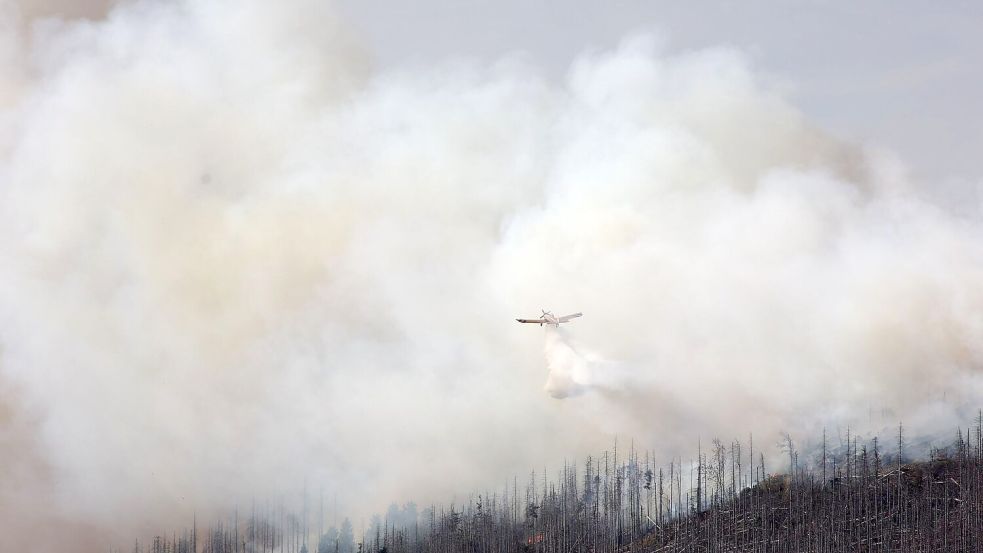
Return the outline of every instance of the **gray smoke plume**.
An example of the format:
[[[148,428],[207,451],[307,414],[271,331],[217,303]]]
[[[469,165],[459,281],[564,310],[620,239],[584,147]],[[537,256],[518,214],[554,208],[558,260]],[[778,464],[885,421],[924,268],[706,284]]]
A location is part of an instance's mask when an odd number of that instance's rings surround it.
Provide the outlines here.
[[[44,551],[68,544],[100,546],[271,495],[321,488],[348,512],[367,512],[395,500],[440,501],[605,447],[619,434],[668,456],[689,450],[699,436],[814,435],[819,425],[910,423],[913,432],[949,428],[981,403],[983,236],[978,207],[956,214],[928,201],[891,155],[829,137],[756,79],[742,54],[725,48],[667,56],[647,37],[629,38],[616,50],[583,54],[558,84],[514,58],[486,67],[463,63],[377,73],[325,3],[205,0],[194,2],[129,1],[92,20],[26,18],[13,6],[0,12],[0,139],[0,549]],[[543,330],[513,323],[543,307],[584,312],[563,334],[546,331],[547,370],[543,369]]]

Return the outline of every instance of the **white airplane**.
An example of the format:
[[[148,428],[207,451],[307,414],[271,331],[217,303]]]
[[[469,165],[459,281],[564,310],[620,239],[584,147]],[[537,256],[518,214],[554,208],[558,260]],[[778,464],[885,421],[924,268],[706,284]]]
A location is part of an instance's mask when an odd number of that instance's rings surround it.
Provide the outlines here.
[[[535,319],[526,319],[520,318],[515,320],[521,323],[538,324],[541,326],[544,324],[558,327],[559,324],[568,322],[572,319],[582,316],[581,312],[559,317],[554,316],[551,312],[542,309],[542,314],[541,318]]]

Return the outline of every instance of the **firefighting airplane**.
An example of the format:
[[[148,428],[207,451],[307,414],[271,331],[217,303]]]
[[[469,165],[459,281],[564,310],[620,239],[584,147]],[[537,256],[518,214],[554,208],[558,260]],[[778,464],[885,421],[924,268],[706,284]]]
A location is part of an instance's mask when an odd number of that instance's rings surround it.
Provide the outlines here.
[[[581,312],[559,317],[554,316],[551,312],[542,309],[542,314],[541,318],[535,319],[526,319],[520,318],[515,320],[521,323],[539,324],[541,326],[544,324],[558,327],[559,324],[568,322],[572,319],[582,316]]]

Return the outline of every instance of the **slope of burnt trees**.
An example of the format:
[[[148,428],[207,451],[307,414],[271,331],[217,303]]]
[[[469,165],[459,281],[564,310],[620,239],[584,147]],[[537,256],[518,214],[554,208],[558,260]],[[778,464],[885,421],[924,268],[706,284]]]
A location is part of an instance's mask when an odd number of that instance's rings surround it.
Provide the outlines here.
[[[663,552],[703,551],[778,552],[903,551],[973,552],[983,550],[983,496],[981,488],[983,462],[979,425],[975,431],[964,437],[962,432],[950,448],[934,450],[931,460],[915,463],[885,463],[876,441],[869,446],[851,440],[844,456],[836,460],[825,481],[813,471],[771,476],[746,489],[711,504],[708,509],[658,525],[632,548],[638,551]]]
[[[235,517],[206,531],[197,529],[155,538],[151,544],[134,546],[136,553],[307,553],[309,546],[321,553],[552,553],[733,551],[746,552],[927,551],[964,552],[983,551],[983,423],[983,413],[970,431],[958,430],[952,443],[933,449],[929,459],[905,464],[903,431],[900,427],[888,453],[876,438],[867,442],[849,434],[834,449],[825,445],[803,463],[791,437],[785,436],[780,446],[788,457],[778,473],[769,472],[764,456],[749,442],[699,444],[695,460],[684,462],[678,458],[661,468],[631,447],[624,457],[616,449],[577,465],[566,465],[551,477],[537,472],[495,490],[474,495],[462,505],[432,506],[417,514],[416,507],[391,510],[355,535],[347,518],[342,533],[335,529],[312,536],[307,521],[276,508],[253,509],[247,518]]]

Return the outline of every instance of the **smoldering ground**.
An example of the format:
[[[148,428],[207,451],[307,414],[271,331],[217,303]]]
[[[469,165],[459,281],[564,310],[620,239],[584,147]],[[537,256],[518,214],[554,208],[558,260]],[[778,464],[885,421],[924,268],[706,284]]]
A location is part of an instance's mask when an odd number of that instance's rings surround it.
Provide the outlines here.
[[[606,446],[619,434],[669,455],[688,450],[697,436],[812,434],[817,425],[865,420],[873,407],[924,429],[945,428],[979,405],[983,252],[978,208],[958,216],[928,201],[892,156],[829,137],[757,79],[742,54],[725,48],[668,55],[649,37],[628,38],[615,50],[584,53],[557,84],[516,56],[488,66],[463,62],[378,73],[332,11],[321,2],[209,2],[131,2],[92,20],[36,19],[26,23],[15,6],[4,5],[0,59],[4,65],[0,141],[0,364],[3,514],[0,548],[54,549],[55,544],[156,530],[260,497],[320,488],[350,512],[365,512],[397,499],[440,500]],[[568,400],[544,394],[543,333],[511,321],[542,307],[584,311],[567,364],[589,350]],[[610,382],[598,366],[619,369]]]

